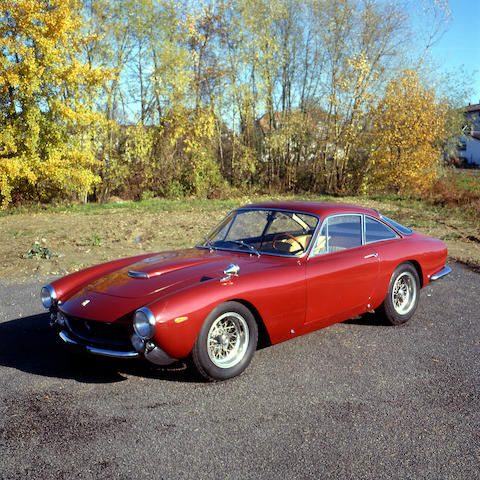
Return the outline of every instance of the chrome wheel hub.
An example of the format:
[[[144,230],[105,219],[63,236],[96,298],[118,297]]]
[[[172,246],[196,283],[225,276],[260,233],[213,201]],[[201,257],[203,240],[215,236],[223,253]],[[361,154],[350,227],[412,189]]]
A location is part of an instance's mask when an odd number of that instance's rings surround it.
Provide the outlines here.
[[[248,326],[244,318],[239,314],[235,312],[226,312],[220,316],[215,320],[210,328],[207,339],[207,351],[210,359],[217,367],[224,368],[230,368],[236,365],[242,360],[246,352],[249,341],[249,333]]]
[[[415,304],[417,294],[416,289],[415,280],[413,276],[410,272],[405,272],[400,274],[395,281],[392,291],[392,300],[393,306],[396,312],[401,315],[407,314]]]

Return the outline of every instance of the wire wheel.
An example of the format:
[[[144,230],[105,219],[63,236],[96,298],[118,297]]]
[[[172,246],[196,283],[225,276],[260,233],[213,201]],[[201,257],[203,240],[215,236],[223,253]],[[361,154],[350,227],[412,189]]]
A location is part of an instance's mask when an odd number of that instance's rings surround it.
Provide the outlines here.
[[[213,364],[220,368],[230,368],[238,364],[244,357],[248,347],[249,341],[249,329],[246,320],[239,314],[235,312],[226,312],[219,316],[212,324],[208,333],[207,340],[207,352],[209,357]]]
[[[406,315],[415,306],[416,302],[417,291],[415,278],[413,276],[409,271],[405,271],[398,276],[395,281],[392,290],[392,303],[396,312],[401,315]]]

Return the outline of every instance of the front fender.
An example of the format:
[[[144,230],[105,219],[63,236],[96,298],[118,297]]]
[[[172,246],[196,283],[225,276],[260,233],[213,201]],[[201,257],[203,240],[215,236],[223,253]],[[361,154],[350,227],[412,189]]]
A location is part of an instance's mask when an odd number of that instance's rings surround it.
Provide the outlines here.
[[[235,280],[228,282],[221,282],[217,278],[172,294],[156,302],[151,303],[147,306],[153,313],[157,321],[154,339],[156,344],[170,356],[176,358],[183,358],[189,355],[192,349],[202,325],[209,313],[220,304],[242,295],[241,285]]]
[[[277,343],[291,337],[291,330],[300,331],[304,323],[305,307],[305,270],[295,262],[293,268],[277,268],[244,274],[221,282],[220,277],[212,278],[178,292],[173,293],[147,306],[153,312],[157,321],[155,340],[158,346],[171,356],[177,358],[184,358],[190,353],[203,323],[210,312],[220,304],[229,301],[243,301],[253,305],[262,319],[272,343]]]

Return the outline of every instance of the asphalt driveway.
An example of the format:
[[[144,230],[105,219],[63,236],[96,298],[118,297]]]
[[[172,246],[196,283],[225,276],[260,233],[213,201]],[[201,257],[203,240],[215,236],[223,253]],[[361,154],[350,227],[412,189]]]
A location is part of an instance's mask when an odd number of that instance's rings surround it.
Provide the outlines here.
[[[177,479],[307,479],[474,479],[480,477],[480,397],[479,378],[480,356],[480,275],[456,263],[450,275],[423,290],[417,315],[404,327],[387,327],[369,314],[278,345],[257,351],[252,363],[243,376],[218,384],[199,383],[185,368],[155,369],[143,363],[74,355],[56,339],[41,308],[38,293],[42,283],[0,285],[0,479],[130,479],[134,478]]]

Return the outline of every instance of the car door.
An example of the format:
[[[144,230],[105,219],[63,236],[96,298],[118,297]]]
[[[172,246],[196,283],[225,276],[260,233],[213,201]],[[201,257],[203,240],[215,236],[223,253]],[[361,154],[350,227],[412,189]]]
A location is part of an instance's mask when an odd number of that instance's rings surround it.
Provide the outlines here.
[[[319,327],[340,321],[369,310],[371,296],[374,290],[379,268],[378,254],[372,246],[364,245],[363,224],[363,216],[359,214],[343,214],[328,216],[324,221],[306,265],[307,307],[305,319],[306,323],[317,322]]]

